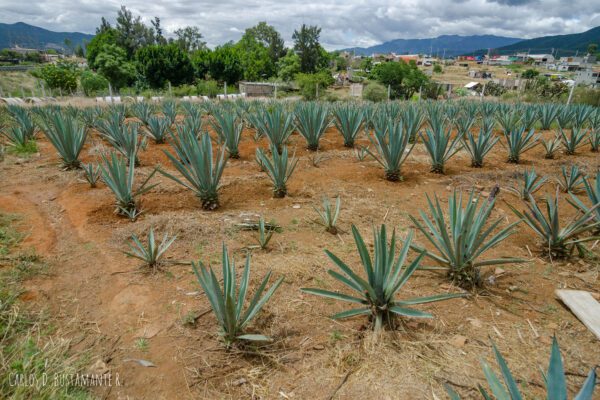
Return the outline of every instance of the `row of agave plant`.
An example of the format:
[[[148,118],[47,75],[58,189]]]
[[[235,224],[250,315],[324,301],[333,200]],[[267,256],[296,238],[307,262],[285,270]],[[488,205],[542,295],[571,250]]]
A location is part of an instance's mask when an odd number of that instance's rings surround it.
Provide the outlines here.
[[[351,267],[328,250],[327,255],[338,269],[328,271],[329,275],[352,292],[348,294],[317,288],[303,288],[304,292],[354,304],[355,307],[332,316],[337,319],[366,315],[375,330],[396,326],[398,317],[418,317],[431,318],[431,314],[415,309],[415,305],[464,297],[463,293],[443,294],[398,300],[396,296],[417,269],[445,269],[450,280],[465,289],[484,285],[480,269],[487,266],[525,262],[516,258],[481,259],[484,253],[497,246],[515,232],[515,226],[523,220],[542,241],[542,247],[553,257],[571,256],[576,248],[581,254],[586,241],[599,239],[587,233],[597,231],[600,226],[600,173],[594,187],[586,178],[582,178],[592,204],[588,206],[572,195],[572,203],[582,212],[565,226],[560,225],[558,196],[546,199],[546,211],[539,207],[530,193],[526,212],[511,207],[519,220],[501,229],[502,218],[489,222],[496,200],[495,196],[483,200],[472,192],[466,200],[457,192],[449,199],[447,213],[442,212],[441,200],[428,198],[429,212],[421,211],[418,216],[410,216],[413,223],[430,245],[431,249],[415,244],[413,232],[400,239],[393,232],[388,241],[386,225],[374,231],[373,256],[357,228],[353,226],[352,232],[362,264],[362,273]],[[102,157],[100,167],[84,166],[87,178],[95,183],[101,178],[117,197],[117,212],[135,220],[139,212],[138,197],[155,187],[148,182],[157,171],[192,190],[199,196],[205,208],[214,209],[218,204],[218,184],[227,160],[226,151],[232,153],[218,130],[224,126],[216,115],[218,110],[211,110],[211,121],[223,145],[214,157],[211,137],[201,129],[201,118],[188,117],[180,124],[176,124],[176,111],[168,121],[165,131],[173,150],[164,152],[182,177],[178,177],[159,169],[154,169],[136,189],[134,182],[138,151],[145,146],[145,138],[139,134],[137,124],[125,123],[126,110],[122,108],[112,109],[108,118],[95,121],[94,126],[116,151]],[[250,279],[250,257],[246,261],[246,266],[238,285],[235,265],[224,244],[222,263],[222,285],[214,270],[200,262],[191,264],[220,325],[220,334],[228,347],[237,342],[267,340],[267,336],[248,332],[248,325],[284,281],[281,277],[268,289],[271,273],[265,276],[245,308]],[[268,136],[270,143],[270,156],[259,148],[256,159],[275,182],[275,196],[285,195],[285,182],[296,164],[288,158],[286,141],[290,134],[290,117],[282,106],[261,109],[262,117],[250,117],[258,135]],[[79,156],[89,131],[79,119],[57,108],[37,110],[42,117],[42,129],[61,157],[64,168],[80,168]],[[165,235],[161,243],[157,244],[151,229],[146,246],[134,235],[130,254],[154,266],[176,238]],[[385,143],[402,148],[400,164],[410,142],[410,135],[398,135],[403,138],[398,144],[391,139],[379,141],[375,132],[373,141],[382,148],[376,152],[382,158]],[[339,198],[334,213],[327,202],[322,217],[329,231],[334,230],[340,207]],[[501,357],[496,353],[505,382],[513,398],[520,398]],[[495,396],[505,390],[485,364],[484,371]],[[385,133],[406,128],[407,123],[385,118]],[[593,370],[580,393],[591,398],[596,377]],[[552,379],[558,385],[564,377],[552,357],[551,361]],[[149,115],[144,128],[150,131],[151,118],[170,118],[163,110],[164,117]],[[319,124],[317,118],[306,122],[309,131]],[[561,394],[565,389],[557,389],[549,381],[549,390]],[[298,109],[316,107],[314,102],[299,105]],[[412,250],[419,254],[408,263],[408,253]],[[432,260],[434,266],[421,265],[424,259]],[[382,122],[374,122],[374,130],[382,126]],[[572,169],[566,182],[576,174]],[[458,395],[449,390],[453,399]],[[559,350],[555,345],[553,355]]]

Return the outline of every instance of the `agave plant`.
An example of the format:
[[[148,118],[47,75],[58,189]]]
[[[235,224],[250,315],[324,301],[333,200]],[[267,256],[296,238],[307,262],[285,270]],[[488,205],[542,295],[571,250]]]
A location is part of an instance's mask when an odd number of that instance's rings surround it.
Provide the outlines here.
[[[64,169],[75,169],[80,168],[81,163],[79,157],[87,138],[88,130],[74,118],[65,116],[60,113],[54,113],[43,131],[45,135],[55,148],[59,154]]]
[[[585,105],[578,105],[573,107],[573,111],[572,126],[578,129],[582,129],[587,122],[591,119],[593,114],[595,110],[594,107]]]
[[[526,133],[523,127],[521,127],[504,133],[507,142],[506,146],[508,151],[508,162],[517,164],[520,162],[520,158],[522,154],[536,146],[541,135],[535,135],[535,134],[533,129]]]
[[[401,122],[404,128],[404,131],[408,134],[409,138],[409,143],[414,143],[418,136],[420,130],[425,120],[425,116],[423,111],[420,107],[410,104],[404,108],[401,113]]]
[[[461,113],[461,115],[457,118],[455,123],[457,130],[458,135],[462,138],[466,137],[471,132],[471,128],[475,125],[475,115],[467,113]]]
[[[344,139],[344,146],[350,148],[354,147],[355,140],[358,136],[365,121],[365,112],[359,107],[348,104],[345,104],[334,108],[333,113],[335,117],[334,123],[339,132],[341,133]]]
[[[491,116],[484,116],[486,117],[482,117],[480,124],[480,128],[484,131],[493,133],[496,125],[496,120]]]
[[[165,101],[162,105],[162,112],[165,117],[169,120],[171,125],[175,124],[176,120],[177,112],[177,104],[173,101]]]
[[[564,193],[576,193],[580,190],[580,186],[584,184],[585,174],[581,171],[577,165],[572,164],[569,172],[565,166],[561,166],[561,175],[558,180],[557,183]]]
[[[576,248],[580,255],[587,254],[587,250],[584,244],[585,242],[599,239],[599,237],[589,236],[581,238],[582,234],[595,230],[600,225],[600,221],[594,222],[595,217],[594,213],[598,206],[593,206],[583,213],[575,216],[571,221],[561,228],[559,213],[558,189],[554,198],[548,197],[546,200],[546,214],[541,210],[533,197],[529,197],[529,201],[526,205],[528,210],[523,212],[519,211],[515,207],[508,205],[518,218],[523,220],[543,242],[543,249],[549,256],[559,258],[568,257],[572,255]]]
[[[529,170],[525,170],[522,175],[521,185],[517,188],[508,188],[513,192],[519,195],[521,199],[526,200],[541,188],[547,181],[547,177],[543,176],[538,176],[534,169]]]
[[[599,152],[600,150],[600,128],[596,128],[596,129],[591,130],[589,135],[588,138],[590,144],[590,148],[592,152]],[[598,114],[600,115],[600,111]]]
[[[139,124],[135,123],[128,124],[124,123],[118,113],[114,113],[106,120],[99,121],[97,127],[101,135],[122,155],[127,158],[128,162],[134,162],[135,166],[140,166],[138,155],[140,149],[144,149],[146,145],[146,139],[139,134]]]
[[[574,110],[567,106],[563,106],[559,111],[556,117],[556,120],[560,128],[570,128],[574,119]]]
[[[492,343],[494,353],[497,363],[500,368],[504,385],[486,362],[482,360],[482,368],[492,394],[497,400],[521,400],[525,398],[521,393],[518,385],[510,370],[506,361],[500,353],[494,343]],[[555,336],[553,341],[547,374],[541,373],[547,390],[547,399],[567,400],[567,384],[559,346]],[[596,375],[595,368],[592,368],[578,394],[576,395],[575,400],[592,400],[596,382]],[[460,400],[460,396],[447,385],[446,390],[452,400]],[[484,399],[492,399],[491,395],[479,384],[479,390]]]
[[[100,166],[89,163],[82,166],[83,171],[85,180],[89,183],[91,188],[96,188],[97,184],[101,177]]]
[[[337,221],[341,208],[341,198],[338,196],[336,199],[335,209],[333,209],[329,200],[326,196],[323,200],[323,210],[313,206],[313,207],[318,214],[321,219],[320,223],[324,226],[326,231],[332,234],[336,235],[338,232]]]
[[[6,107],[8,112],[15,121],[17,125],[22,132],[23,136],[27,137],[30,140],[35,138],[36,130],[36,126],[30,114],[26,108],[19,106],[10,105]]]
[[[475,168],[481,168],[483,165],[485,156],[489,153],[499,140],[500,139],[494,136],[491,130],[486,131],[482,127],[477,138],[469,130],[466,134],[466,140],[461,136],[462,143],[463,147],[467,150],[471,157],[471,166]]]
[[[554,159],[556,153],[560,147],[562,143],[560,138],[559,136],[555,136],[554,138],[547,141],[546,141],[542,139],[541,141],[543,148],[544,146],[545,154],[545,159]]]
[[[169,237],[169,236],[166,232],[161,242],[158,244],[155,238],[154,229],[151,227],[147,237],[147,245],[143,244],[139,237],[132,233],[131,239],[132,243],[129,243],[130,251],[125,252],[128,256],[136,258],[143,261],[145,266],[149,267],[156,271],[160,265],[161,259],[164,254],[176,239],[176,236]]]
[[[355,148],[354,152],[356,157],[358,161],[364,161],[368,154],[369,155],[370,154],[369,150],[369,146],[359,146]]]
[[[274,186],[273,191],[273,197],[278,198],[282,198],[286,196],[287,192],[287,181],[292,174],[297,164],[298,160],[295,158],[289,159],[287,147],[284,147],[280,153],[275,145],[271,144],[270,148],[271,152],[272,160],[268,157],[262,149],[258,148],[256,150],[256,159],[259,164],[272,180]]]
[[[17,126],[13,126],[9,129],[5,130],[0,130],[0,136],[4,136],[8,140],[8,144],[18,152],[29,152],[29,149],[33,150],[37,150],[37,146],[35,140],[35,136],[30,136],[28,131],[18,124]]]
[[[400,171],[401,167],[413,149],[415,144],[409,145],[410,135],[404,130],[403,125],[388,119],[386,124],[377,124],[375,128],[373,138],[369,138],[376,150],[376,153],[366,150],[373,157],[382,165],[385,170],[386,179],[390,181],[399,181],[403,179]]]
[[[131,107],[131,111],[134,116],[139,119],[142,124],[146,126],[148,125],[151,118],[154,112],[154,107],[150,103],[142,102],[136,102]]]
[[[592,208],[595,214],[595,218],[597,222],[600,222],[600,171],[597,171],[595,179],[595,184],[591,184],[585,176],[583,179],[584,188],[588,198],[591,204],[591,207],[589,207],[584,203],[576,196],[571,192],[571,200],[569,200],[570,203],[581,211],[581,212],[586,213]]]
[[[284,108],[278,104],[268,109],[259,109],[257,114],[250,114],[249,117],[252,121],[252,125],[257,129],[261,136],[267,136],[271,144],[275,146],[278,152],[281,153],[294,129],[293,119],[293,114],[286,112]]]
[[[414,249],[421,252],[448,271],[449,278],[460,286],[466,288],[471,288],[484,285],[481,275],[481,268],[487,266],[516,263],[524,261],[517,258],[497,258],[485,260],[479,260],[482,255],[502,242],[515,232],[514,228],[520,221],[514,222],[494,233],[504,218],[500,218],[488,224],[490,217],[495,205],[496,197],[483,200],[483,205],[480,197],[471,192],[463,206],[463,196],[455,191],[448,201],[448,223],[441,208],[439,199],[435,195],[435,205],[427,195],[431,219],[425,212],[420,211],[421,222],[410,214],[410,218],[417,228],[437,250],[439,255],[418,246],[412,245]]]
[[[158,184],[149,185],[148,183],[158,169],[153,170],[137,189],[135,189],[135,166],[132,162],[128,165],[124,158],[119,156],[113,151],[108,158],[103,154],[103,162],[100,166],[102,173],[102,179],[113,193],[116,199],[116,214],[128,217],[133,222],[141,213],[141,209],[138,198],[149,191]]]
[[[538,107],[539,118],[541,125],[541,130],[550,130],[553,122],[554,122],[560,110],[559,105],[555,104],[543,104]]]
[[[164,117],[150,116],[146,121],[146,132],[148,136],[153,139],[156,144],[160,144],[165,143],[167,137],[170,130],[171,125],[170,120]]]
[[[216,210],[219,206],[218,191],[220,187],[219,183],[225,166],[228,159],[225,154],[225,148],[222,147],[213,163],[213,153],[211,140],[208,133],[204,133],[199,141],[195,140],[188,131],[187,140],[182,140],[179,147],[175,147],[178,158],[167,151],[164,152],[178,172],[183,176],[184,180],[162,170],[161,173],[171,179],[194,192],[200,199],[202,203],[202,208],[206,210]]]
[[[443,174],[445,170],[445,163],[460,150],[461,137],[458,134],[453,140],[451,137],[451,127],[446,131],[443,124],[437,129],[426,129],[426,136],[420,134],[431,159],[431,172]]]
[[[512,106],[504,105],[499,111],[497,114],[497,120],[500,125],[505,133],[510,132],[516,130],[521,123],[522,116],[520,112]]]
[[[539,116],[536,108],[532,106],[526,106],[523,110],[520,122],[527,131],[535,128],[535,123],[539,120]]]
[[[562,138],[565,150],[565,154],[570,155],[575,154],[577,148],[581,145],[587,134],[587,131],[580,128],[572,128],[568,136],[562,128],[563,127],[559,127],[559,131]]]
[[[86,127],[90,128],[95,127],[96,123],[101,117],[103,110],[100,106],[96,106],[94,107],[88,107],[81,109],[80,114],[80,120],[84,123]]]
[[[414,305],[435,302],[464,296],[464,294],[444,294],[400,300],[395,299],[398,293],[419,266],[424,254],[420,254],[407,266],[407,255],[411,246],[413,235],[412,231],[408,233],[397,257],[396,254],[396,235],[394,230],[388,246],[386,226],[382,225],[378,232],[374,228],[374,255],[371,259],[368,248],[356,227],[352,226],[353,235],[366,277],[362,277],[345,263],[328,250],[324,251],[342,273],[330,269],[328,273],[338,281],[354,291],[354,296],[329,290],[313,288],[301,288],[303,292],[360,305],[361,306],[332,315],[332,319],[339,319],[362,315],[369,315],[374,330],[378,331],[387,326],[393,329],[396,327],[396,316],[430,318],[434,317],[429,313],[409,307]]]
[[[271,276],[271,271],[266,274],[247,307],[245,311],[243,310],[250,281],[250,256],[247,257],[244,270],[238,287],[236,280],[236,270],[234,260],[230,258],[225,244],[223,244],[222,266],[223,270],[223,287],[221,287],[218,279],[213,269],[205,267],[202,262],[192,263],[193,270],[210,303],[212,309],[220,326],[220,335],[228,349],[237,341],[267,341],[271,339],[263,335],[245,333],[247,326],[269,300],[283,281],[283,277],[279,279],[265,292],[266,288]]]
[[[263,217],[260,217],[258,223],[258,235],[257,240],[261,249],[265,250],[267,247],[276,229],[271,229],[267,226]]]
[[[214,120],[211,120],[211,124],[216,133],[221,143],[224,144],[230,157],[234,159],[239,159],[239,149],[238,149],[243,129],[243,123],[241,119],[237,118],[233,113],[220,110],[214,110],[212,113]]]
[[[309,102],[305,103],[301,103],[297,106],[295,111],[296,119],[296,127],[299,132],[305,139],[307,143],[307,149],[311,151],[317,151],[319,147],[319,142],[326,130],[330,126],[331,122],[328,108],[323,105],[316,102]]]

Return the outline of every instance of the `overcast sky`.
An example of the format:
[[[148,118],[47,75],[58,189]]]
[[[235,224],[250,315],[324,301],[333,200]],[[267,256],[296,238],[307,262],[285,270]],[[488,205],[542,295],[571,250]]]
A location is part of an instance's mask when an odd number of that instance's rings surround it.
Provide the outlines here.
[[[102,16],[113,22],[122,3],[146,21],[155,16],[160,16],[164,30],[168,33],[187,25],[198,25],[210,47],[240,38],[244,29],[264,20],[277,28],[289,46],[294,29],[303,23],[319,25],[322,29],[321,42],[328,50],[354,46],[368,46],[398,38],[425,38],[448,34],[470,35],[475,34],[491,34],[514,37],[529,38],[546,35],[578,33],[600,25],[600,1],[596,0],[347,0],[211,0],[136,0],[132,1],[94,0],[0,0],[0,22],[11,23],[21,21],[55,31],[76,31],[94,34]]]

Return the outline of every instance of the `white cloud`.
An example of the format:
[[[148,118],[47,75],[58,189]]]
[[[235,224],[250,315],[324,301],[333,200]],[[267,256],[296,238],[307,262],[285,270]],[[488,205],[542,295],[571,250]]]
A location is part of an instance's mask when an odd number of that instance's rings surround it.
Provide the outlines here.
[[[157,0],[151,1],[134,0],[123,3],[147,22],[155,16],[159,16],[167,33],[187,25],[198,25],[210,46],[239,39],[245,28],[265,20],[279,30],[288,45],[291,41],[292,31],[303,23],[319,25],[322,29],[321,42],[329,49],[356,46],[367,46],[398,38],[424,38],[447,34],[490,34],[526,38],[557,34],[577,33],[600,25],[600,3],[596,1],[574,0],[567,2],[559,0],[429,0],[425,2],[418,0],[308,0],[302,1],[280,0],[227,0],[217,1],[199,0]],[[76,31],[93,33],[102,16],[113,22],[122,3],[114,0],[97,1],[85,0],[74,2],[70,0],[31,0],[26,3],[13,0],[0,0],[1,20],[8,23],[20,21],[57,31]]]

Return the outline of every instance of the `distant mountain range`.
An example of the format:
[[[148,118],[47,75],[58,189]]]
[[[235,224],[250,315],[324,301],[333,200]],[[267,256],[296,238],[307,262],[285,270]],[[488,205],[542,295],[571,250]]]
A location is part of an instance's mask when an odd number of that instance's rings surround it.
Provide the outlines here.
[[[519,52],[528,52],[532,54],[549,54],[553,52],[557,57],[564,56],[570,56],[578,53],[581,55],[587,53],[588,44],[594,43],[600,45],[600,26],[581,33],[562,35],[546,36],[522,41],[495,49],[494,53],[503,55],[512,54]],[[482,54],[488,51],[487,50],[480,50],[476,53]],[[479,49],[486,49],[483,46]]]
[[[344,49],[357,55],[365,55],[369,56],[375,53],[380,53],[413,54],[439,54],[440,58],[445,53],[446,57],[461,55],[485,48],[497,48],[518,43],[524,39],[488,35],[474,35],[470,36],[448,35],[443,35],[435,38],[419,39],[398,39],[390,41],[377,45],[365,48],[359,47]]]
[[[53,48],[54,49],[67,49],[65,43],[65,39],[69,39],[74,47],[90,41],[94,35],[87,34],[76,32],[55,32],[21,22],[11,24],[0,23],[0,49],[10,48],[16,45],[24,48],[43,49]]]

